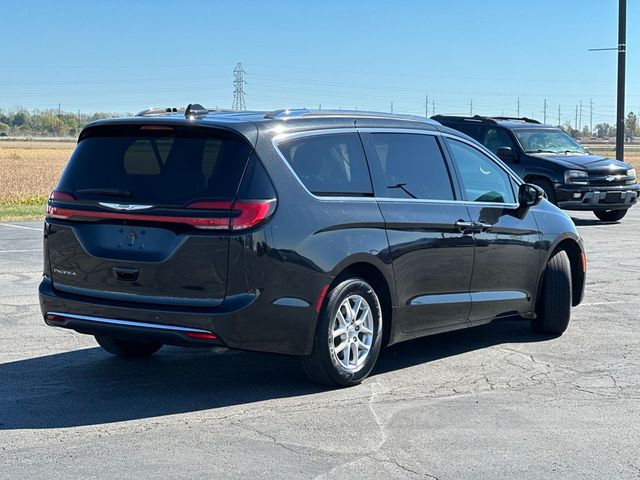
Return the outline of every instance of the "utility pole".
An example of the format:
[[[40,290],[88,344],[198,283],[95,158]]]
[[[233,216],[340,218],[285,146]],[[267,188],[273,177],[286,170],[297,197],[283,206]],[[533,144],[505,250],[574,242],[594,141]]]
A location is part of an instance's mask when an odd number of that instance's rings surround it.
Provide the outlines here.
[[[580,99],[579,104],[579,116],[578,131],[581,131],[582,127],[582,102]]]
[[[427,118],[429,117],[428,113],[428,109],[429,105],[428,95],[426,95],[425,98],[425,117]]]
[[[562,106],[558,105],[558,122],[557,126],[561,127],[561,107]]]
[[[245,72],[243,68],[242,63],[237,63],[233,71],[234,77],[233,86],[234,84],[234,95],[232,107],[232,110],[241,111],[246,111],[245,97],[244,86],[246,83],[244,80],[244,76]]]
[[[470,116],[473,116],[473,99],[471,99],[470,104]]]
[[[624,113],[625,97],[626,40],[626,0],[619,0],[618,21],[618,43],[617,47],[611,48],[599,48],[589,49],[589,51],[598,51],[617,50],[618,54],[617,71],[617,97],[616,120],[616,158],[620,160],[624,160],[624,137],[625,117]]]
[[[616,158],[623,161],[624,157],[624,138],[625,120],[624,116],[625,94],[626,41],[626,0],[619,0],[618,39],[618,61],[617,94],[616,132]]]
[[[578,107],[576,104],[575,119],[575,127],[577,131],[578,129]]]
[[[544,99],[543,119],[543,123],[546,124],[547,112],[547,101],[548,100]]]
[[[390,106],[390,113],[393,114],[393,101],[391,101]]]
[[[518,96],[517,101],[517,116],[519,119],[520,115],[520,99]]]
[[[62,115],[61,114],[61,103],[59,103],[58,106],[58,116]]]
[[[593,116],[593,103],[591,97],[590,100],[590,135],[594,136],[593,135],[593,122],[592,124]]]
[[[319,104],[318,110],[322,110],[322,106],[323,105]]]

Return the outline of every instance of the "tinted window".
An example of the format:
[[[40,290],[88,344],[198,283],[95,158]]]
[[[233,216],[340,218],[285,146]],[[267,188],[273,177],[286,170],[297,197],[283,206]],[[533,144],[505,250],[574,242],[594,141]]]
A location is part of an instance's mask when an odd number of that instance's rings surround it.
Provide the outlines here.
[[[395,133],[370,134],[373,150],[372,154],[377,158],[372,159],[372,165],[377,165],[382,174],[376,182],[376,194],[380,197],[430,199],[443,200],[452,200],[454,197],[449,174],[436,138],[432,135]]]
[[[368,169],[359,137],[354,133],[318,135],[282,142],[278,147],[291,167],[309,191],[319,195],[372,195],[372,188]]]
[[[514,150],[514,145],[509,135],[504,129],[495,127],[486,127],[484,138],[481,142],[484,146],[495,154],[497,154],[497,149],[507,147]]]
[[[97,191],[120,192],[121,196],[111,197],[113,202],[117,197],[128,203],[150,203],[156,205],[183,205],[195,199],[234,199],[252,147],[238,139],[216,135],[213,131],[197,133],[195,129],[156,131],[147,132],[137,127],[115,129],[109,128],[82,139],[72,155],[57,188],[74,193],[78,199],[103,199],[104,194],[91,193]]]
[[[479,141],[481,140],[482,126],[479,122],[469,122],[465,123],[459,122],[461,123],[456,123],[448,125],[453,128],[464,133],[469,136]]]
[[[506,203],[516,203],[509,175],[491,159],[470,145],[454,140],[447,140],[459,170],[463,189],[466,195],[466,199],[472,201]]]

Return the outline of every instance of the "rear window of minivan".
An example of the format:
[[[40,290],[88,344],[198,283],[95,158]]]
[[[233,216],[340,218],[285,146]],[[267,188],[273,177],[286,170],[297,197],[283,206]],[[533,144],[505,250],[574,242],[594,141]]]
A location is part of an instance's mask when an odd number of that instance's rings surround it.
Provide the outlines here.
[[[131,127],[98,127],[84,134],[67,164],[57,188],[73,194],[79,199],[101,199],[107,197],[133,203],[149,203],[155,205],[181,206],[199,199],[231,200],[235,197],[241,178],[252,150],[251,146],[241,139],[226,132],[209,129],[153,126]]]

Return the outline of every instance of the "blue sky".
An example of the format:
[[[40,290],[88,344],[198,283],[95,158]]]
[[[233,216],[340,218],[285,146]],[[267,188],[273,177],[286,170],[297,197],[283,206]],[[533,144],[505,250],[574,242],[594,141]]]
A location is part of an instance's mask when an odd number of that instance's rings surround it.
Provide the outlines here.
[[[614,47],[617,43],[617,0],[455,1],[237,1],[233,2],[174,0],[47,1],[21,0],[2,4],[3,47],[0,56],[0,108],[57,108],[59,102],[63,110],[135,112],[148,106],[184,105],[194,101],[210,107],[231,108],[233,89],[233,67],[241,61],[246,69],[246,103],[249,110],[288,107],[352,108],[389,111],[392,101],[396,112],[425,115],[425,96],[435,103],[436,113],[469,113],[473,99],[473,113],[516,115],[519,96],[521,114],[542,119],[544,98],[548,103],[547,121],[556,123],[560,104],[562,121],[575,120],[575,106],[582,100],[582,126],[589,123],[589,100],[593,101],[593,124],[615,120],[616,52],[588,52],[589,48]],[[639,112],[640,104],[640,2],[628,2],[627,109]]]

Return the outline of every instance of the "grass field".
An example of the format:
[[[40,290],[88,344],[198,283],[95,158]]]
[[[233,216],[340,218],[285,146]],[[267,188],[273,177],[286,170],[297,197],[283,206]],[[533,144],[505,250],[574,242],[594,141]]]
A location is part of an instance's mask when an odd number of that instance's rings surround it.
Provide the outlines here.
[[[75,145],[73,142],[12,141],[10,142],[0,141],[0,221],[36,219],[43,215],[47,196],[54,187],[61,172]],[[625,152],[625,160],[635,165],[636,169],[640,172],[640,145],[628,146]],[[615,153],[615,146],[607,144],[587,145],[592,153],[612,157]]]
[[[35,219],[43,215],[47,196],[54,187],[66,162],[75,146],[73,142],[48,142],[28,141],[4,142],[0,143],[0,221]]]

